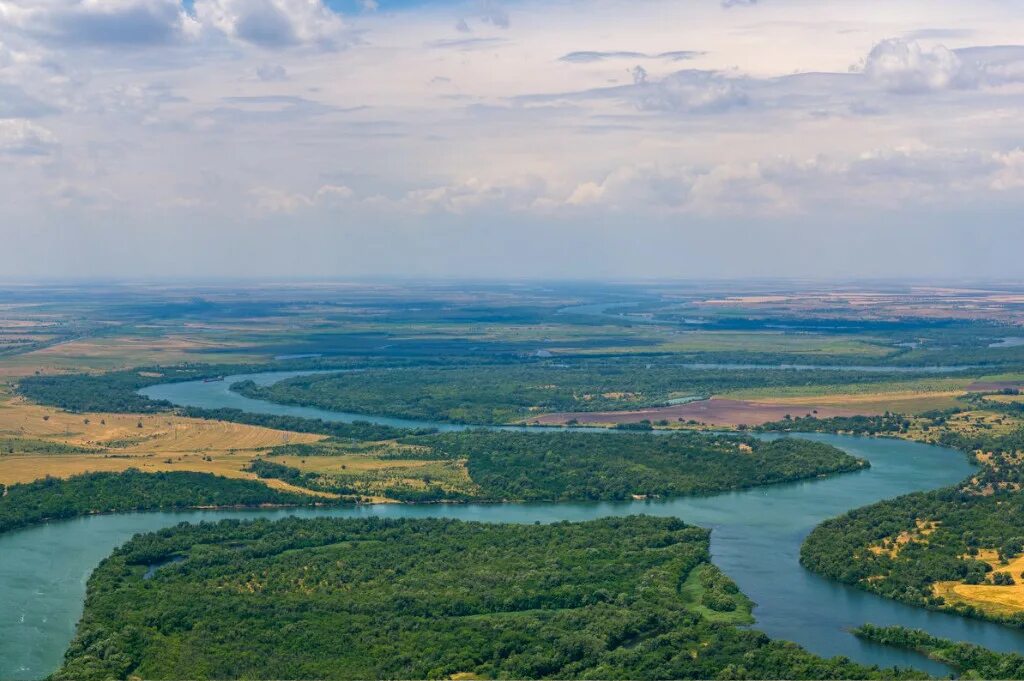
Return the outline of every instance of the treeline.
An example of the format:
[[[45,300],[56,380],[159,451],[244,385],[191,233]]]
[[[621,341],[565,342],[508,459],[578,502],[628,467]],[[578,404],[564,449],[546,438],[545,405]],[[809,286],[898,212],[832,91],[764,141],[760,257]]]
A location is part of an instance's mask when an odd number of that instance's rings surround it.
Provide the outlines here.
[[[759,432],[803,432],[846,433],[858,435],[873,435],[906,433],[912,423],[905,415],[886,412],[882,415],[819,418],[815,416],[799,416],[762,424],[753,429]]]
[[[936,582],[953,580],[976,584],[996,584],[1001,581],[990,565],[974,557],[983,549],[994,550],[1006,561],[1024,552],[1024,494],[1010,493],[982,496],[955,487],[942,490],[916,493],[877,503],[824,522],[812,531],[801,547],[801,564],[817,573],[890,598],[925,607],[952,611],[958,614],[998,619],[1014,626],[1024,627],[1024,613],[997,615],[961,602],[948,602],[931,589]],[[918,522],[927,524],[928,529],[923,532]]]
[[[400,442],[419,446],[416,458],[464,459],[472,482],[478,486],[484,499],[514,501],[625,500],[635,496],[655,497],[703,494],[858,470],[869,464],[827,444],[787,438],[770,441],[692,433],[676,433],[664,435],[622,433],[617,435],[577,432],[539,432],[471,430],[407,438]]]
[[[398,370],[371,369],[354,373],[298,376],[265,387],[246,382],[234,387],[245,396],[287,404],[310,406],[333,410],[458,423],[497,424],[522,420],[541,412],[618,410],[662,405],[675,394],[703,395],[744,388],[785,387],[815,385],[845,385],[911,379],[926,374],[882,372],[876,373],[828,370],[725,368],[696,368],[669,361],[643,363],[627,358],[585,360],[576,358],[570,365],[566,360],[462,367],[411,367]]]
[[[245,469],[254,473],[261,479],[277,479],[307,489],[341,495],[356,501],[369,501],[367,495],[371,493],[366,487],[340,480],[333,476],[303,471],[299,469],[263,459],[255,459]],[[405,484],[390,484],[373,491],[392,500],[410,503],[420,503],[444,501],[456,501],[461,502],[473,500],[475,498],[462,492],[447,489],[437,484],[426,484],[420,488]]]
[[[183,416],[206,419],[221,420],[294,432],[321,434],[345,440],[378,441],[434,432],[434,429],[407,429],[371,423],[367,421],[339,422],[301,417],[255,413],[232,408],[207,409],[203,408],[188,407],[177,410]]]
[[[185,525],[135,537],[102,563],[90,578],[85,610],[62,667],[52,678],[85,681],[114,678],[444,679],[460,673],[485,678],[781,679],[922,678],[922,674],[865,667],[841,658],[821,659],[792,644],[770,640],[763,634],[706,619],[683,603],[677,588],[691,570],[708,562],[708,532],[673,519],[635,517],[548,525],[486,524],[433,519],[284,520]]]
[[[623,500],[635,496],[655,497],[705,494],[862,469],[868,464],[829,445],[802,440],[783,439],[766,442],[752,439],[742,442],[731,438],[685,434],[655,435],[564,433],[545,434],[476,432],[471,435],[441,434],[420,439],[425,443],[452,456],[468,458],[467,467],[471,478],[490,498],[529,501],[552,500]]]
[[[381,459],[464,460],[474,491],[452,491],[429,481],[423,486],[394,485],[379,493],[400,501],[528,501],[627,500],[634,497],[662,497],[704,494],[859,470],[870,465],[828,444],[789,438],[765,441],[754,438],[691,433],[653,434],[609,434],[566,431],[491,431],[483,429],[405,437],[398,442],[416,447],[414,452],[404,449],[375,457]],[[251,469],[262,477],[274,477],[303,487],[342,494],[363,493],[350,482],[339,482],[329,474],[308,473],[267,460],[257,460]],[[350,453],[328,441],[309,445],[286,445],[270,451],[271,455],[310,456]]]
[[[157,384],[183,382],[236,374],[272,371],[292,371],[336,369],[340,371],[353,367],[352,360],[340,359],[301,359],[259,364],[213,364],[185,363],[168,366],[155,365],[98,374],[70,374],[29,376],[18,380],[17,391],[34,402],[74,412],[113,412],[151,413],[169,410],[173,405],[166,401],[150,399],[138,394],[139,390]],[[373,367],[377,362],[366,358],[361,364]]]
[[[959,672],[962,679],[1024,679],[1024,656],[1017,653],[999,653],[974,644],[943,639],[932,636],[925,631],[896,626],[882,627],[867,624],[854,630],[853,633],[860,638],[877,643],[913,650],[951,666]]]
[[[92,453],[98,450],[61,443],[32,438],[10,437],[0,437],[0,455],[18,453],[23,454],[27,453],[36,454],[50,454],[54,455]]]
[[[29,483],[0,487],[0,532],[41,522],[93,514],[153,510],[170,510],[215,506],[306,505],[329,502],[306,495],[274,490],[257,481],[226,478],[209,474],[192,472],[169,472],[145,473],[132,469],[121,473],[89,473],[65,479],[46,478]]]

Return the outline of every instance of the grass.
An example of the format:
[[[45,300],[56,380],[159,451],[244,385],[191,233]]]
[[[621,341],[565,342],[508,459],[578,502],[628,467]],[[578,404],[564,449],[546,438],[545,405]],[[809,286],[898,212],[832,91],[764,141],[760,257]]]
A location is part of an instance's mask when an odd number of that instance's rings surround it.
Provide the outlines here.
[[[740,592],[732,595],[737,609],[730,611],[718,611],[705,606],[701,602],[706,590],[701,579],[705,572],[719,570],[713,564],[703,563],[691,570],[686,579],[680,586],[680,595],[687,608],[698,613],[709,621],[737,625],[753,624],[755,620],[752,614],[753,602]]]
[[[938,582],[933,587],[934,593],[945,598],[947,602],[968,604],[993,615],[1007,615],[1024,611],[1024,580],[1021,576],[1024,571],[1024,556],[1020,556],[1005,563],[1000,562],[995,550],[980,551],[977,558],[983,560],[993,567],[994,571],[1007,572],[1011,574],[1017,583],[1009,586],[999,586],[988,584],[972,585],[957,581]]]
[[[317,442],[323,439],[322,435],[294,433],[235,423],[180,417],[166,414],[140,415],[105,413],[75,414],[29,403],[22,399],[3,395],[0,404],[0,484],[27,482],[48,476],[65,477],[92,471],[117,472],[132,468],[148,471],[181,470],[214,473],[231,477],[253,479],[253,474],[242,471],[255,456],[280,445]],[[267,483],[279,487],[285,483]]]
[[[473,495],[479,493],[477,486],[470,478],[465,460],[428,460],[380,458],[364,455],[342,455],[338,456],[274,456],[271,461],[307,472],[319,474],[329,481],[356,488],[360,494],[387,501],[388,488],[425,489],[430,486],[438,486],[447,491]]]
[[[219,455],[183,454],[173,457],[142,454],[126,456],[105,454],[47,455],[15,455],[0,455],[0,484],[6,485],[30,482],[47,476],[61,478],[66,478],[88,472],[123,472],[129,469],[136,469],[145,472],[183,471],[209,473],[231,478],[257,480],[256,476],[242,470],[253,459],[250,454]],[[273,488],[313,495],[335,497],[336,495],[310,491],[278,480],[260,479],[263,483]]]

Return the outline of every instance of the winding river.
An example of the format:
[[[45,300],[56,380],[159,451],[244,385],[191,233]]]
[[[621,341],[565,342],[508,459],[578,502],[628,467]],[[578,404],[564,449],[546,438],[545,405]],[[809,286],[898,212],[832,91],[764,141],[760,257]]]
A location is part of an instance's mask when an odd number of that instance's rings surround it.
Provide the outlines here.
[[[794,641],[823,656],[844,655],[869,664],[915,666],[938,675],[949,674],[948,668],[914,653],[858,641],[848,630],[866,622],[921,628],[939,636],[979,643],[998,650],[1024,650],[1024,632],[993,624],[918,609],[822,579],[798,566],[800,542],[816,524],[850,509],[909,492],[946,486],[965,478],[972,469],[962,454],[948,449],[903,441],[828,435],[806,435],[872,461],[870,470],[834,477],[701,497],[612,503],[417,505],[381,505],[352,508],[121,514],[50,523],[0,535],[0,679],[38,679],[57,668],[81,614],[86,582],[98,562],[135,533],[152,531],[181,522],[235,518],[317,516],[447,517],[488,522],[580,521],[614,515],[645,514],[676,517],[712,529],[712,557],[756,603],[756,627],[772,637]],[[248,411],[319,418],[338,421],[366,420],[389,425],[457,429],[463,426],[404,421],[275,404],[246,398],[228,390],[233,381],[251,379],[266,385],[296,373],[273,373],[227,377],[222,383],[188,382],[158,385],[143,390],[144,395],[185,406],[241,408]]]

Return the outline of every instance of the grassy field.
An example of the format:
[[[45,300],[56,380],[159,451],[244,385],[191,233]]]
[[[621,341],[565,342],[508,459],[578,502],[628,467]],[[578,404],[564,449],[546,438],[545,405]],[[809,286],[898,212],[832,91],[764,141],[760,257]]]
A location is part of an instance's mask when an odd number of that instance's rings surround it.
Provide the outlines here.
[[[187,418],[167,414],[139,415],[104,413],[74,414],[29,403],[5,393],[0,398],[0,438],[3,442],[3,450],[0,454],[0,484],[27,482],[48,476],[65,477],[86,472],[103,471],[114,472],[132,468],[148,471],[182,470],[213,473],[238,478],[255,478],[243,470],[254,456],[281,445],[319,442],[323,436],[313,434],[293,433],[234,423]],[[54,453],[39,453],[46,445],[51,445]]]
[[[680,587],[681,600],[686,604],[688,608],[698,613],[709,622],[723,623],[735,625],[746,625],[753,624],[755,620],[752,614],[753,602],[740,592],[731,595],[736,608],[730,611],[715,610],[703,604],[702,600],[709,589],[702,583],[708,572],[717,572],[718,568],[709,563],[704,563],[691,570]]]
[[[387,489],[403,487],[421,491],[431,485],[439,486],[446,491],[472,495],[479,492],[477,485],[471,480],[464,460],[444,461],[429,460],[377,458],[372,456],[353,454],[355,455],[302,457],[298,456],[274,456],[269,460],[306,472],[321,475],[326,481],[356,488],[360,494],[387,501]]]
[[[968,604],[995,615],[1010,615],[1024,610],[1024,554],[1005,563],[1000,561],[995,550],[982,550],[977,557],[990,565],[994,571],[1007,572],[1013,577],[1016,583],[1012,585],[968,584],[958,581],[937,582],[933,587],[935,595],[944,597],[948,602]]]

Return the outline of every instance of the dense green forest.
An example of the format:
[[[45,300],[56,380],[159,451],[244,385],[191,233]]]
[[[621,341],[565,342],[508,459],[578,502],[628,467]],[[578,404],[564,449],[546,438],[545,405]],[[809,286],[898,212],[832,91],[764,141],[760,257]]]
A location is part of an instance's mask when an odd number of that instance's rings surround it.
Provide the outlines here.
[[[998,653],[977,645],[938,638],[930,635],[926,632],[897,626],[885,627],[865,625],[853,631],[860,638],[878,643],[914,650],[947,664],[957,670],[961,679],[1024,679],[1024,656],[1017,653]]]
[[[840,659],[823,660],[794,645],[706,617],[688,606],[679,589],[693,569],[708,563],[708,532],[674,519],[635,517],[548,525],[496,525],[432,519],[282,520],[186,525],[136,537],[103,562],[90,579],[84,614],[57,679],[179,678],[396,679],[445,678],[461,672],[488,678],[779,679],[875,678],[896,675]],[[734,599],[734,607],[748,607],[728,580],[720,576],[707,581],[719,608],[729,607],[717,599]]]
[[[377,492],[401,501],[520,501],[625,500],[635,496],[658,497],[704,494],[859,470],[869,464],[827,444],[788,438],[769,441],[694,433],[650,434],[637,433],[535,432],[473,430],[406,437],[400,443],[417,447],[413,452],[403,448],[378,458],[464,460],[474,488],[470,491],[453,492],[436,483],[417,489],[397,485]],[[272,477],[309,488],[343,494],[367,494],[350,475],[340,480],[328,474],[308,473],[270,461],[258,460],[250,468],[262,477]],[[336,442],[326,441],[321,443],[283,446],[270,451],[270,456],[326,456],[350,453]]]
[[[350,373],[300,376],[262,387],[248,380],[234,384],[231,388],[251,398],[334,410],[418,419],[481,424],[507,423],[526,419],[539,412],[616,410],[661,405],[676,396],[708,395],[734,389],[870,383],[915,378],[917,373],[859,372],[824,370],[726,368],[698,368],[671,362],[643,362],[625,358],[616,360],[504,364],[444,368],[412,367],[399,370],[372,370]]]
[[[574,432],[537,434],[516,432],[473,431],[461,433],[446,433],[416,438],[415,442],[429,446],[438,456],[465,458],[470,476],[488,498],[507,500],[623,500],[635,495],[652,496],[674,496],[715,492],[857,470],[868,464],[824,443],[790,439],[767,441],[682,433],[669,435],[633,434],[604,435]]]
[[[999,493],[984,497],[955,487],[941,490],[911,494],[858,509],[823,523],[811,532],[801,549],[801,563],[810,569],[828,577],[892,598],[913,604],[952,611],[965,615],[1000,619],[1015,626],[1024,626],[1024,612],[1001,617],[978,611],[974,606],[948,602],[932,593],[932,585],[937,581],[960,580],[976,584],[993,583],[992,566],[972,557],[983,549],[996,550],[1006,560],[1024,552],[1024,495],[1017,493]],[[902,532],[907,539],[894,550],[894,541]],[[918,521],[930,524],[927,536],[921,533]],[[882,550],[871,551],[872,545]]]
[[[858,435],[880,435],[905,433],[911,424],[910,419],[903,415],[886,412],[882,415],[819,418],[814,416],[799,416],[762,424],[753,429],[759,432],[801,432],[846,433]]]
[[[133,469],[120,473],[89,473],[65,479],[47,478],[30,483],[0,486],[0,532],[44,521],[62,519],[91,514],[151,510],[170,510],[212,506],[307,505],[328,500],[272,489],[257,481],[233,479],[197,472],[172,472],[144,473]]]

